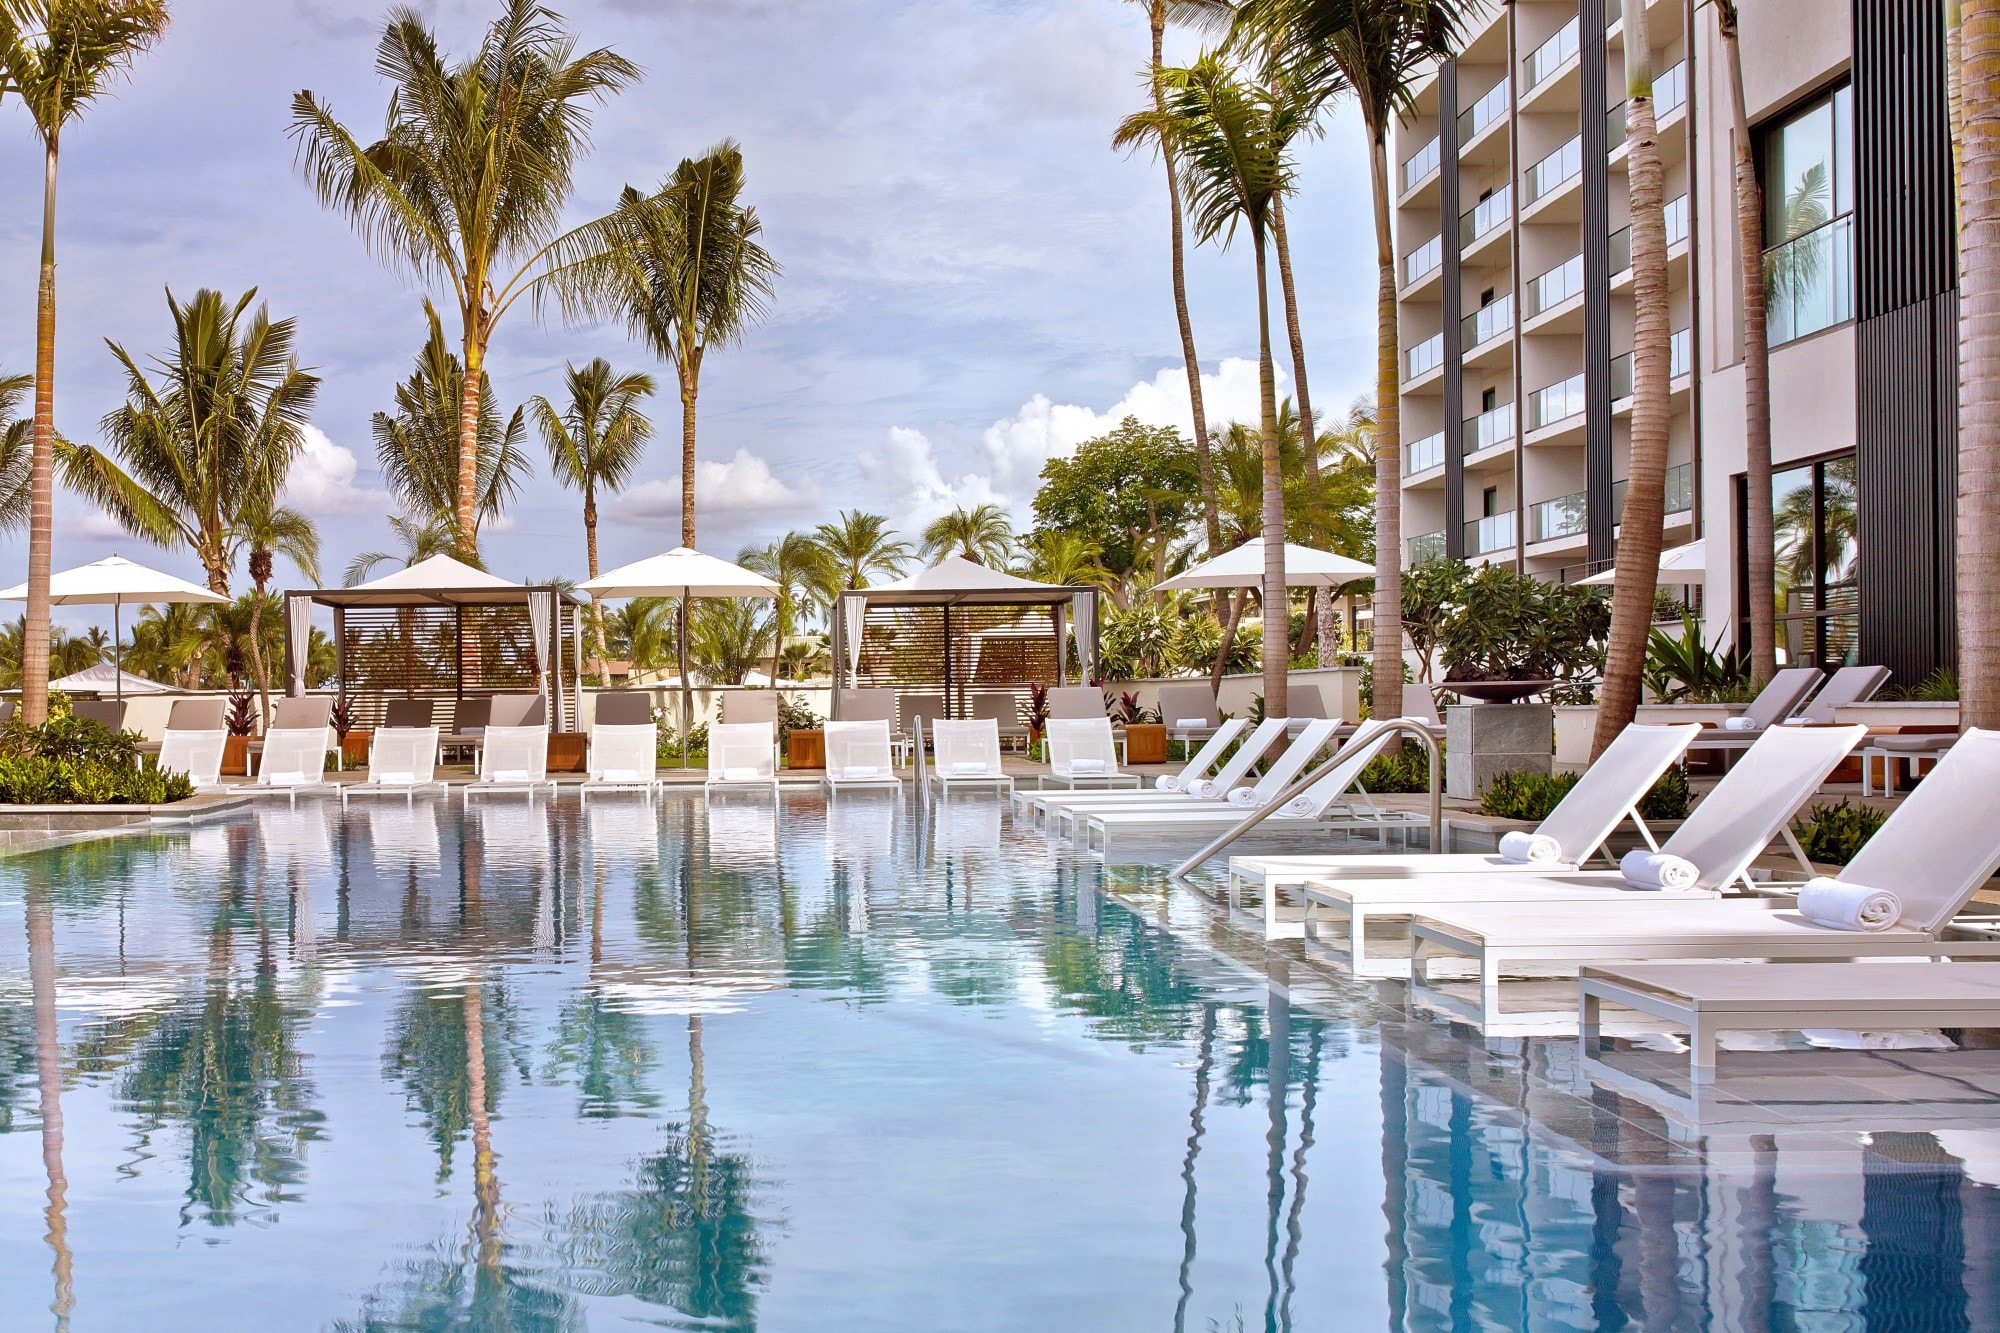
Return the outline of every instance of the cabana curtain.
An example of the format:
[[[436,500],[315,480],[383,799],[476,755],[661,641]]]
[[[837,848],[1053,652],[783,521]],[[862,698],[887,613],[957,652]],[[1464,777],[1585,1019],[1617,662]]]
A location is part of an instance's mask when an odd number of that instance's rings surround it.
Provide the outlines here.
[[[286,601],[289,660],[289,695],[298,696],[304,694],[307,663],[310,646],[310,630],[313,603],[309,597],[289,597]]]
[[[529,592],[527,599],[534,662],[539,682],[539,692],[546,701],[550,693],[549,670],[550,666],[549,640],[554,611],[554,597],[553,592],[538,590]]]
[[[848,670],[850,677],[859,672],[868,602],[864,597],[851,595],[842,598],[842,608],[844,617],[845,643]]]
[[[1072,599],[1072,630],[1077,648],[1079,664],[1083,680],[1092,681],[1097,678],[1096,645],[1096,626],[1097,598],[1095,591],[1079,591]]]

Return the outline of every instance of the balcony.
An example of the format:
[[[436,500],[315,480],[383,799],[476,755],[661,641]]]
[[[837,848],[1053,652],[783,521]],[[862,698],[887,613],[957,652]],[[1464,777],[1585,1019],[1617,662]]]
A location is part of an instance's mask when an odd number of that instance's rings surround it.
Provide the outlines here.
[[[1469,246],[1506,223],[1511,215],[1511,186],[1505,186],[1461,216],[1460,239],[1462,247]]]
[[[1768,301],[1767,341],[1773,346],[1812,334],[1853,318],[1853,217],[1848,213],[1788,240],[1764,253]]]
[[[1442,364],[1443,354],[1442,332],[1410,348],[1405,354],[1405,381],[1414,380],[1436,369]]]
[[[1687,98],[1687,68],[1684,60],[1655,76],[1653,97],[1656,125],[1684,105]],[[1615,152],[1627,136],[1626,103],[1621,102],[1607,113],[1607,141]]]
[[[1516,543],[1515,514],[1509,511],[1466,522],[1464,529],[1466,556],[1474,556],[1512,549]]]
[[[1570,378],[1535,391],[1529,395],[1525,429],[1531,432],[1548,425],[1580,415],[1585,411],[1585,376],[1580,373]]]
[[[1514,404],[1510,402],[1462,421],[1461,454],[1470,455],[1499,444],[1511,442],[1514,432]]]
[[[1408,566],[1413,568],[1434,561],[1446,558],[1446,533],[1442,530],[1410,537],[1407,542],[1408,552]]]
[[[1441,162],[1441,137],[1434,136],[1403,163],[1400,176],[1402,193],[1407,193],[1433,172],[1439,169]]]
[[[1668,248],[1686,241],[1689,231],[1689,213],[1688,196],[1684,194],[1664,204],[1663,208]],[[1629,225],[1611,235],[1609,243],[1610,253],[1610,272],[1613,278],[1628,271],[1631,266],[1631,228]]]
[[[1664,513],[1669,516],[1691,512],[1694,506],[1692,465],[1684,463],[1668,469],[1665,476],[1665,498]],[[1612,486],[1614,522],[1622,522],[1629,481],[1618,481]]]
[[[1540,46],[1524,60],[1524,93],[1533,89],[1550,77],[1565,64],[1578,55],[1580,48],[1580,18],[1573,18],[1560,30]]]
[[[1418,281],[1441,268],[1442,260],[1442,236],[1436,236],[1404,256],[1404,287],[1414,286]]]
[[[1505,116],[1509,103],[1507,81],[1503,78],[1458,116],[1458,145],[1461,149],[1487,127]]]
[[[1463,348],[1468,352],[1483,344],[1508,332],[1513,326],[1513,297],[1509,294],[1500,297],[1490,304],[1463,318],[1461,327]]]
[[[1539,543],[1577,536],[1585,532],[1587,525],[1587,492],[1579,491],[1568,495],[1537,503],[1528,509],[1530,543]]]
[[[1564,184],[1580,175],[1582,162],[1582,143],[1580,135],[1529,168],[1525,176],[1524,204],[1529,205],[1555,192]]]
[[[1526,285],[1524,295],[1524,316],[1530,319],[1565,302],[1583,291],[1583,261],[1580,253],[1563,264],[1532,279]]]
[[[1622,21],[1623,14],[1621,0],[1606,0],[1605,7],[1605,19],[1607,30]]]
[[[1633,396],[1633,354],[1627,353],[1613,359],[1611,366],[1611,397],[1613,402]],[[1691,330],[1683,329],[1670,335],[1670,379],[1677,379],[1689,373],[1691,362]]]
[[[1407,444],[1404,451],[1405,475],[1415,475],[1443,465],[1445,459],[1445,433],[1441,431]]]

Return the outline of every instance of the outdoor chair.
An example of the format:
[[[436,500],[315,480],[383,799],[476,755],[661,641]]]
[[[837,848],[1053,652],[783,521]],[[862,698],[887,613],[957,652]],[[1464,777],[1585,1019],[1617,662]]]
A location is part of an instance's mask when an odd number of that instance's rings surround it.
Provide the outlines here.
[[[124,700],[78,700],[71,703],[71,711],[75,716],[97,723],[106,730],[115,734],[123,730],[128,705]]]
[[[294,804],[299,790],[325,787],[325,765],[331,728],[294,727],[268,730],[260,748],[257,775],[254,786],[264,792],[283,791]]]
[[[1434,739],[1443,740],[1445,728],[1432,687],[1420,682],[1406,682],[1403,692],[1403,715],[1405,719],[1420,724]]]
[[[1207,737],[1221,722],[1214,695],[1206,685],[1161,685],[1157,695],[1157,707],[1162,724],[1166,726],[1172,738],[1186,742]]]
[[[838,720],[845,722],[881,721],[886,724],[891,733],[892,754],[902,756],[907,754],[909,738],[898,730],[897,698],[894,690],[870,688],[841,691],[839,698]]]
[[[226,715],[227,701],[219,698],[176,699],[171,706],[165,733],[169,738],[176,732],[203,733],[221,731],[226,735]],[[162,755],[165,740],[141,742],[137,747],[140,754]],[[0,715],[0,723],[6,718]]]
[[[539,693],[505,693],[492,696],[488,728],[540,726],[547,730],[547,700]]]
[[[343,808],[351,796],[402,794],[410,803],[419,789],[444,790],[436,774],[439,757],[439,731],[435,726],[378,728],[371,734],[367,776],[363,781],[342,784],[339,789]]]
[[[901,787],[901,779],[894,773],[890,724],[886,719],[828,721],[823,728],[826,760],[823,781],[835,794],[848,787]]]
[[[993,720],[955,720],[941,719],[929,727],[934,753],[934,762],[930,778],[948,795],[956,786],[994,786],[1011,793],[1014,781],[1003,772],[999,728]]]
[[[429,699],[392,699],[386,700],[383,727],[389,729],[425,728],[433,726],[433,705]]]
[[[1067,787],[1086,786],[1139,786],[1139,775],[1119,771],[1116,742],[1109,719],[1100,712],[1096,716],[1087,718],[1052,716],[1048,722],[1047,743],[1049,770],[1038,777],[1038,787],[1055,782]]]
[[[985,694],[974,696],[971,701],[971,718],[976,721],[992,720],[996,725],[1002,742],[1017,741],[1024,750],[1032,736],[1030,728],[1020,720],[1017,700],[1012,694]]]
[[[1180,791],[1159,788],[1122,791],[1067,791],[1030,793],[1026,799],[1036,823],[1047,825],[1055,833],[1073,835],[1076,820],[1093,811],[1116,808],[1181,809],[1184,802],[1224,800],[1232,791],[1254,785],[1253,770],[1271,748],[1285,738],[1287,720],[1280,718],[1261,721],[1212,776],[1185,780]]]
[[[901,734],[914,740],[919,734],[930,735],[937,721],[947,718],[949,714],[947,700],[942,693],[905,693],[897,695]]]
[[[1872,735],[1860,748],[1861,776],[1861,793],[1864,798],[1875,794],[1872,778],[1876,763],[1880,763],[1882,777],[1880,795],[1891,798],[1895,795],[1895,764],[1903,763],[1908,786],[1913,786],[1917,775],[1917,763],[1937,761],[1959,739],[1956,732],[1918,733]]]
[[[640,791],[650,798],[659,785],[657,776],[658,730],[650,718],[639,724],[622,723],[603,720],[604,698],[599,697],[599,721],[594,722],[589,733],[585,780],[578,787],[579,800],[586,803],[591,793],[611,790]],[[610,711],[616,716],[621,710],[615,706]]]
[[[779,694],[774,690],[753,690],[725,693],[721,701],[721,721],[726,724],[767,724],[774,729],[779,720]]]
[[[157,767],[163,771],[185,773],[199,790],[220,786],[220,772],[228,735],[226,729],[216,728],[211,730],[169,729],[157,747]]]
[[[450,729],[440,740],[446,751],[472,751],[476,762],[484,731],[491,721],[491,698],[460,699],[454,704]]]
[[[1778,725],[1794,714],[1824,677],[1817,668],[1799,667],[1779,670],[1740,714],[1731,718],[1721,727],[1708,729],[1690,748],[1695,751],[1728,752],[1745,750],[1756,738],[1756,734]]]
[[[652,695],[644,692],[619,690],[600,693],[594,696],[593,726],[655,726]]]
[[[535,792],[545,787],[554,792],[555,784],[547,777],[548,729],[541,725],[489,725],[484,729],[480,772],[474,780],[461,786],[463,804],[475,794],[518,791],[526,793],[531,801]]]
[[[705,791],[739,787],[769,788],[775,797],[778,790],[775,750],[775,721],[725,722],[711,726],[709,733],[708,772],[704,785]]]
[[[304,695],[276,699],[264,737],[251,742],[248,748],[260,757],[258,767],[260,779],[267,770],[280,774],[309,768],[313,779],[304,785],[315,785],[322,780],[326,757],[332,754],[336,770],[340,769],[339,740],[331,724],[333,699],[324,695]],[[299,756],[305,747],[315,742],[319,748],[317,761],[307,765]],[[274,766],[270,757],[271,746],[278,744],[286,757]]]
[[[1091,719],[1107,717],[1104,692],[1096,686],[1056,686],[1048,691],[1049,716],[1051,720]]]
[[[17,707],[16,701],[9,699],[0,699],[0,726],[12,719]]]

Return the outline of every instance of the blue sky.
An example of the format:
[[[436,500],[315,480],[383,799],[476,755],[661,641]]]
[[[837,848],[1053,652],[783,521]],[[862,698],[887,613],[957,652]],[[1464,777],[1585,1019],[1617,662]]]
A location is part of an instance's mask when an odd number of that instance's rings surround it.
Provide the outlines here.
[[[585,46],[610,45],[644,67],[645,81],[602,110],[572,206],[578,220],[605,209],[623,183],[648,184],[724,136],[739,140],[769,248],[784,266],[770,320],[705,364],[699,439],[700,545],[720,554],[859,505],[912,526],[958,503],[998,498],[1024,519],[1040,464],[1132,411],[1151,421],[1185,421],[1185,393],[1168,285],[1164,192],[1158,165],[1108,148],[1116,122],[1139,103],[1147,37],[1138,6],[1118,0],[557,0]],[[177,0],[173,32],[124,87],[65,137],[59,222],[58,426],[75,439],[97,439],[97,420],[123,398],[105,338],[146,356],[165,349],[165,290],[258,288],[276,315],[299,318],[304,359],[324,377],[312,449],[295,476],[293,499],[320,519],[330,582],[353,553],[389,545],[368,420],[387,403],[423,338],[422,294],[373,262],[344,222],[320,210],[296,174],[286,129],[291,94],[310,87],[360,134],[379,128],[387,96],[371,65],[385,5],[377,0]],[[1321,408],[1342,407],[1372,381],[1373,250],[1361,134],[1349,112],[1300,153],[1301,190],[1289,209],[1310,370]],[[1190,250],[1190,286],[1200,358],[1215,387],[1210,420],[1254,414],[1254,290],[1248,248]],[[21,109],[1,103],[0,368],[31,369],[40,159]],[[503,405],[558,392],[564,363],[597,356],[673,379],[618,327],[541,327],[519,312],[496,335],[489,367]],[[585,574],[579,500],[551,484],[537,443],[538,474],[486,544],[495,571],[517,578]],[[678,405],[668,393],[653,411],[661,433],[630,493],[605,505],[602,558],[611,565],[678,542]],[[119,552],[193,576],[193,561],[124,536],[82,500],[58,499],[57,568]],[[425,3],[448,49],[465,50],[493,9],[488,0]],[[0,541],[0,560],[24,571],[25,538]],[[1192,56],[1193,38],[1175,35],[1169,55]]]

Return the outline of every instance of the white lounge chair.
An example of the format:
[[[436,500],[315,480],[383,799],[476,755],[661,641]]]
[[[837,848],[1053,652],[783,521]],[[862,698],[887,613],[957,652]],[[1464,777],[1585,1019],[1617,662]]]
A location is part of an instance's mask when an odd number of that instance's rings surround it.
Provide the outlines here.
[[[198,790],[215,788],[221,784],[220,771],[228,736],[227,729],[168,729],[159,747],[156,763],[162,771],[179,772],[188,776]]]
[[[593,792],[616,791],[638,791],[650,798],[658,786],[657,770],[658,728],[649,720],[643,723],[597,722],[590,729],[585,779],[578,787],[579,800],[585,803]],[[711,765],[714,760],[711,740]]]
[[[1166,726],[1172,739],[1189,742],[1198,737],[1206,737],[1222,725],[1214,694],[1205,684],[1191,685],[1161,685],[1157,695],[1157,706],[1162,724]]]
[[[1538,1030],[1573,1031],[1576,1012],[1550,1016],[1502,1013],[1499,977],[1511,966],[1689,959],[1825,960],[2000,955],[2000,931],[1993,922],[1953,922],[2000,865],[2000,822],[1993,819],[1993,794],[2000,789],[2000,731],[1968,731],[1921,787],[1903,802],[1837,877],[1838,883],[1894,893],[1901,906],[1897,923],[1886,930],[1837,930],[1808,921],[1791,902],[1759,899],[1630,904],[1616,911],[1594,911],[1585,919],[1536,907],[1460,909],[1415,921],[1413,931],[1425,949],[1471,957],[1481,965],[1480,1012],[1519,1030],[1540,1020]],[[1782,985],[1783,969],[1770,969],[1772,985]]]
[[[545,725],[488,725],[482,735],[482,759],[478,776],[461,787],[462,803],[468,803],[472,795],[506,792],[526,792],[531,802],[535,792],[543,788],[555,791],[556,784],[547,776],[548,731]]]
[[[1802,879],[1813,872],[1789,830],[1792,819],[1864,734],[1865,727],[1772,728],[1696,807],[1660,850],[1691,864],[1697,873],[1689,888],[1671,891],[1635,890],[1620,871],[1415,875],[1388,870],[1382,878],[1319,878],[1306,885],[1304,931],[1307,939],[1323,939],[1323,923],[1331,920],[1346,939],[1349,964],[1357,972],[1372,976],[1409,976],[1411,964],[1407,953],[1383,958],[1367,953],[1367,928],[1371,922],[1399,921],[1474,907],[1552,904],[1580,915],[1599,915],[1662,899],[1711,898],[1738,883],[1754,890],[1748,867],[1774,840],[1783,840],[1799,860]]]
[[[834,793],[850,788],[901,788],[901,779],[894,771],[891,724],[884,718],[862,721],[829,721],[823,726],[826,766],[822,782]]]
[[[839,693],[838,722],[884,722],[891,732],[892,760],[907,761],[911,742],[909,736],[899,730],[897,695],[894,690],[881,688],[847,689]]]
[[[998,787],[1011,793],[1014,781],[1003,772],[999,727],[996,720],[958,720],[940,719],[927,725],[932,737],[934,765],[928,779],[948,794],[955,787],[978,786]]]
[[[1246,719],[1231,719],[1216,728],[1178,773],[1158,776],[1152,789],[1109,791],[1019,791],[1014,798],[1016,813],[1028,815],[1037,825],[1055,809],[1067,805],[1098,803],[1108,798],[1125,801],[1166,793],[1189,794],[1196,783],[1209,780],[1231,746],[1248,727]],[[1246,769],[1257,755],[1250,755],[1243,760]],[[1274,730],[1270,735],[1273,740],[1278,733]]]
[[[1648,846],[1655,845],[1636,808],[1666,771],[1679,761],[1701,727],[1693,723],[1668,726],[1627,726],[1531,835],[1546,855],[1534,860],[1511,860],[1500,853],[1447,853],[1435,848],[1428,853],[1267,856],[1233,856],[1229,863],[1227,902],[1234,911],[1254,896],[1263,904],[1266,939],[1295,938],[1304,935],[1304,920],[1285,920],[1280,915],[1286,895],[1299,893],[1309,882],[1320,879],[1416,877],[1465,873],[1557,873],[1582,869],[1623,821],[1631,820]]]
[[[1759,733],[1780,724],[1797,712],[1824,678],[1818,668],[1798,667],[1779,670],[1740,714],[1720,728],[1710,728],[1690,747],[1696,751],[1741,752],[1754,742]]]
[[[294,728],[269,730],[263,739],[255,787],[264,792],[283,791],[292,802],[300,790],[326,787],[324,768],[331,729]]]
[[[368,774],[363,781],[342,784],[339,789],[343,807],[352,795],[403,794],[410,803],[419,789],[443,789],[436,772],[440,754],[439,729],[433,726],[377,729],[371,734]]]
[[[1071,788],[1088,785],[1137,787],[1141,781],[1138,775],[1119,770],[1117,747],[1109,719],[1101,714],[1094,718],[1049,718],[1047,740],[1049,771],[1037,777],[1038,788],[1052,782]]]
[[[1286,733],[1286,719],[1278,718],[1259,723],[1212,776],[1189,775],[1193,762],[1178,775],[1179,788],[1162,787],[1121,790],[1088,789],[1025,793],[1023,797],[1032,822],[1066,837],[1077,811],[1168,804],[1176,798],[1196,800],[1223,800],[1228,792],[1255,782],[1249,772]],[[1227,748],[1230,736],[1241,735],[1248,722],[1242,719],[1232,719],[1219,747],[1213,737],[1202,753],[1219,755]]]
[[[778,787],[775,754],[775,724],[770,722],[737,722],[712,725],[709,732],[708,771],[704,785],[705,791],[734,788],[768,788],[775,797]]]

